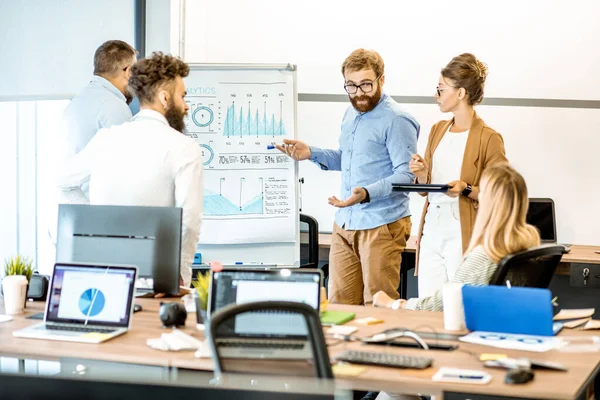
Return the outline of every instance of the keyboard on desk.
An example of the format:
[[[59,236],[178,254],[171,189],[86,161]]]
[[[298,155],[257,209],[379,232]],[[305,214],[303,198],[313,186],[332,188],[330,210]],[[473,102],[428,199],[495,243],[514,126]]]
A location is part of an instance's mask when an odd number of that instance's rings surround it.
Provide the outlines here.
[[[358,351],[348,350],[335,357],[339,361],[343,361],[353,363],[398,368],[423,369],[430,367],[433,363],[433,359],[425,357],[419,357],[377,352]]]
[[[112,333],[116,331],[116,329],[105,328],[91,327],[71,326],[61,325],[47,324],[44,328],[48,330],[65,331],[79,332],[90,333],[92,332],[97,333]]]
[[[283,341],[265,340],[248,341],[230,340],[217,340],[217,344],[219,347],[240,348],[245,348],[243,347],[252,348],[279,349],[295,349],[300,350],[305,346],[306,342]]]

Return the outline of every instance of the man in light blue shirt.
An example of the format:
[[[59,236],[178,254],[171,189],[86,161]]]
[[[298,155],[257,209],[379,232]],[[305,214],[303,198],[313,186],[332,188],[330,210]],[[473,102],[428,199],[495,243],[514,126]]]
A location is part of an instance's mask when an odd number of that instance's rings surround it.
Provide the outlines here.
[[[352,106],[347,109],[342,121],[339,148],[335,150],[322,149],[293,140],[284,140],[284,145],[277,148],[296,160],[309,159],[323,170],[342,171],[341,200],[334,196],[329,198],[329,204],[339,208],[336,214],[331,243],[330,256],[329,298],[331,303],[354,304],[367,304],[372,302],[372,295],[381,290],[394,299],[398,298],[401,256],[411,232],[411,227],[408,192],[392,192],[392,183],[412,183],[415,177],[409,170],[409,161],[416,150],[420,126],[414,118],[406,112],[390,97],[382,91],[385,77],[383,60],[377,52],[359,49],[349,55],[342,66],[346,89]]]
[[[131,72],[131,68],[136,60],[136,51],[131,45],[119,40],[111,40],[102,44],[96,51],[94,57],[94,76],[87,86],[70,102],[63,115],[63,126],[59,152],[61,161],[67,160],[81,151],[94,136],[99,129],[121,124],[130,120],[133,116],[127,103],[127,96],[130,96],[128,89],[128,82]],[[83,192],[65,191],[61,193],[61,202],[87,202],[88,193],[86,181],[82,186],[82,190],[87,198],[74,198],[70,194]]]

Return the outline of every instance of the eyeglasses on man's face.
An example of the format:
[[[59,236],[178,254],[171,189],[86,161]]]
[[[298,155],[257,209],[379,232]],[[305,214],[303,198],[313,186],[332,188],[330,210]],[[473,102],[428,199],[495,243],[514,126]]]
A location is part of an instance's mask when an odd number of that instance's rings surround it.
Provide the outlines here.
[[[373,91],[373,87],[375,82],[380,78],[378,77],[372,82],[365,82],[358,85],[352,84],[345,84],[344,87],[345,91],[349,94],[356,94],[359,88],[364,93],[369,93]]]

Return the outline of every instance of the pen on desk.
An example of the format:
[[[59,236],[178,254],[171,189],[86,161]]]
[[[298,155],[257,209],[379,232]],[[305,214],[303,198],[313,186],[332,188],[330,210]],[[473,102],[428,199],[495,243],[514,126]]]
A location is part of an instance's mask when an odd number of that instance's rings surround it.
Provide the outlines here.
[[[482,379],[485,377],[482,375],[471,375],[453,374],[443,374],[443,377],[446,378],[468,379]]]

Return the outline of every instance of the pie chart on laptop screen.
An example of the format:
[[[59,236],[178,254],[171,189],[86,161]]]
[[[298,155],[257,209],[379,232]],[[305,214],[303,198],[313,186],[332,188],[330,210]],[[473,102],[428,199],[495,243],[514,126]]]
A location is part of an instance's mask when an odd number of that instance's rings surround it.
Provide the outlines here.
[[[83,292],[79,299],[79,308],[82,313],[87,316],[93,317],[101,313],[105,305],[105,297],[103,293],[98,289],[94,288],[90,288]]]

